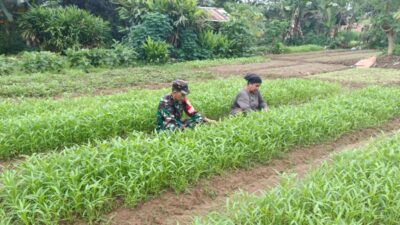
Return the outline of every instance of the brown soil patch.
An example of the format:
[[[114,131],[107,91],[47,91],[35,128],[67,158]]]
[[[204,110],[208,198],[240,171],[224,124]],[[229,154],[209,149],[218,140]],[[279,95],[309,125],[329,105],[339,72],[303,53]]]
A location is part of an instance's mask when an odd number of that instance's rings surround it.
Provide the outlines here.
[[[311,169],[319,165],[330,158],[331,153],[355,148],[368,142],[371,137],[379,135],[382,132],[392,132],[400,129],[400,117],[388,122],[381,126],[374,128],[369,128],[344,135],[335,141],[308,147],[301,147],[294,149],[285,155],[280,159],[274,159],[266,165],[259,165],[248,170],[241,170],[231,171],[219,176],[206,180],[202,180],[199,184],[192,188],[187,193],[177,195],[172,192],[167,192],[156,198],[147,202],[141,204],[134,209],[130,209],[122,207],[117,209],[107,217],[112,219],[112,224],[125,225],[164,224],[190,224],[192,220],[193,216],[201,216],[213,211],[217,211],[223,209],[227,197],[232,195],[235,191],[242,190],[255,193],[277,185],[279,182],[279,173],[286,172],[295,172],[301,177]]]
[[[323,51],[317,52],[296,54],[274,55],[269,56],[272,60],[267,62],[242,65],[226,65],[209,68],[208,71],[222,76],[241,75],[250,72],[257,73],[267,78],[279,78],[296,77],[328,72],[346,69],[353,65],[360,60],[378,54],[374,51],[352,51],[341,50],[337,51]]]
[[[216,76],[212,79],[225,78],[234,75],[242,75],[249,72],[254,72],[259,74],[266,78],[272,79],[298,77],[321,73],[336,71],[346,69],[354,65],[357,61],[377,54],[375,51],[359,51],[337,50],[331,50],[327,51],[322,51],[305,53],[301,53],[277,55],[268,55],[272,60],[265,62],[259,63],[224,65],[199,69],[195,69],[194,71],[210,72]],[[123,87],[103,89],[94,90],[92,93],[73,93],[69,95],[58,95],[53,97],[54,99],[58,99],[67,97],[72,98],[84,96],[88,96],[108,95],[127,92],[133,89],[149,89],[154,90],[169,87],[170,83],[153,83],[151,84],[139,84]],[[208,79],[200,79],[191,80],[195,82],[207,80]]]
[[[384,68],[400,69],[400,56],[382,56],[377,59],[377,63],[376,63],[375,67]]]

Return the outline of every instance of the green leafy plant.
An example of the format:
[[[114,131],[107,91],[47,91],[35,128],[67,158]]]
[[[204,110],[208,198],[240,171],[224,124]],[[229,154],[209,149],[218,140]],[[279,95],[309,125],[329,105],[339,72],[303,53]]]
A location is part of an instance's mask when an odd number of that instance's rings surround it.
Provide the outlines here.
[[[79,9],[76,7],[54,8],[46,7],[36,7],[21,15],[21,17],[18,22],[23,37],[25,41],[44,50],[61,52],[69,48],[90,48],[102,46],[105,42],[109,41],[110,31],[109,24],[101,19],[92,15],[86,11]]]
[[[154,114],[161,96],[169,92],[169,90],[154,91],[150,90],[136,90],[128,93],[113,96],[95,97],[89,97],[72,100],[68,99],[53,101],[46,100],[26,101],[17,104],[7,101],[0,103],[0,112],[3,120],[0,129],[0,157],[5,158],[21,154],[28,154],[55,149],[59,149],[76,144],[80,144],[93,140],[125,135],[133,130],[145,132],[150,132],[155,129]],[[295,104],[309,101],[310,99],[338,94],[342,89],[337,85],[319,81],[313,81],[290,79],[292,80],[280,80],[269,82],[262,89],[266,100],[271,107],[287,104]],[[193,85],[192,90],[197,94],[192,96],[191,100],[198,110],[211,118],[217,119],[228,114],[235,95],[242,85],[243,81],[239,79],[231,79],[222,81],[210,81],[206,84]]]
[[[60,54],[44,51],[40,51],[42,52],[24,52],[19,58],[19,66],[23,72],[24,71],[30,73],[40,72],[51,71],[59,72],[60,71],[66,67],[66,61],[64,57],[59,55]]]
[[[249,25],[245,21],[241,20],[231,20],[223,25],[221,29],[221,33],[225,35],[227,39],[231,41],[231,49],[230,53],[234,56],[243,56],[251,54],[254,50],[256,39],[255,35],[251,31]]]
[[[125,40],[125,45],[134,48],[139,54],[140,58],[144,59],[143,45],[149,37],[155,41],[165,41],[171,36],[173,28],[171,24],[171,19],[166,15],[158,13],[150,13],[143,17],[143,22],[130,28],[130,30]]]
[[[299,106],[289,106],[271,109],[269,113],[254,113],[245,118],[237,117],[224,120],[214,127],[203,126],[196,129],[169,135],[161,134],[151,137],[142,133],[132,133],[124,140],[119,138],[68,149],[62,152],[45,155],[34,155],[18,165],[12,170],[6,170],[0,176],[0,199],[7,218],[16,224],[31,221],[47,224],[53,224],[62,221],[74,222],[79,216],[91,221],[96,221],[102,213],[111,210],[115,199],[124,199],[126,205],[134,205],[167,189],[182,191],[186,189],[190,183],[195,183],[202,177],[212,175],[227,169],[251,166],[255,162],[265,162],[297,145],[307,145],[337,138],[346,132],[380,124],[400,114],[400,90],[395,88],[374,87],[342,95],[315,101]],[[382,177],[389,178],[397,174],[392,165],[398,166],[398,161],[388,156],[388,170],[378,176],[369,176],[368,171],[359,182],[367,186],[371,186],[370,182],[364,181]],[[362,168],[378,167],[382,164],[371,163]],[[365,195],[369,192],[360,192],[360,199],[365,200]],[[321,191],[322,199],[327,197],[327,193],[336,193]],[[354,185],[353,179],[340,179]],[[334,180],[335,176],[328,176],[326,181]],[[370,189],[383,191],[388,188]],[[354,168],[359,168],[358,164],[354,163]],[[392,147],[389,152],[396,153]],[[353,199],[346,196],[339,195],[347,199]],[[353,189],[346,189],[353,194]],[[383,201],[377,197],[376,202]],[[281,201],[287,198],[276,198]],[[391,205],[397,205],[397,200]],[[378,206],[381,210],[387,208]],[[360,207],[350,207],[355,210]]]
[[[94,67],[105,67],[110,68],[120,66],[125,66],[134,65],[137,58],[137,55],[134,49],[126,47],[121,44],[114,44],[112,49],[107,49],[96,48],[90,49],[83,49],[77,50],[69,49],[65,52],[71,67],[76,68],[86,69]]]
[[[207,58],[228,57],[229,55],[230,49],[232,44],[231,43],[226,37],[226,36],[220,33],[215,33],[211,30],[207,30],[207,31],[202,32],[199,37],[200,46],[204,49],[210,52],[210,56]]]
[[[146,41],[143,45],[144,56],[146,61],[148,62],[155,63],[165,63],[167,62],[169,58],[169,54],[168,45],[166,42],[162,41],[155,41],[150,37],[148,37]]]

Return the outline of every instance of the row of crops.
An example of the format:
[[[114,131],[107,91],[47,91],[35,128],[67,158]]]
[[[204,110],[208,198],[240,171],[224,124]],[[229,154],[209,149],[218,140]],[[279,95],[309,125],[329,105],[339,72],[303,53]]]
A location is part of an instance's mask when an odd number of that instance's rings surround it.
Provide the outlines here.
[[[260,224],[399,224],[400,218],[400,195],[399,191],[400,183],[400,132],[392,137],[377,141],[367,147],[354,151],[345,152],[335,157],[332,164],[326,164],[311,173],[301,182],[291,178],[287,179],[279,186],[258,197],[247,194],[238,195],[228,203],[226,212],[220,213],[213,213],[202,219],[195,220],[194,224],[199,225],[213,224],[230,225],[241,224],[245,225]]]
[[[40,224],[53,224],[61,222],[69,222],[81,217],[92,222],[97,219],[105,212],[110,211],[117,199],[123,199],[125,203],[132,206],[157,194],[166,189],[183,190],[191,183],[195,183],[200,177],[216,174],[226,169],[245,167],[257,162],[265,162],[297,145],[307,145],[337,138],[344,133],[370,126],[376,126],[400,114],[400,90],[395,88],[372,87],[354,92],[314,100],[300,105],[289,105],[272,108],[269,113],[255,113],[245,117],[226,118],[216,125],[204,126],[182,133],[151,135],[137,131],[128,133],[125,139],[117,138],[101,141],[95,141],[91,144],[72,147],[59,153],[55,152],[44,155],[33,155],[13,169],[4,171],[0,178],[0,198],[2,221],[22,224],[34,221]],[[273,105],[281,105],[287,103],[302,102],[315,94],[306,95],[314,90],[324,96],[329,94],[318,91],[318,83],[308,86],[302,81],[276,81],[268,85],[275,84],[278,89],[265,85],[263,89],[272,95],[266,98]],[[225,86],[210,87],[206,85],[192,91],[200,94],[203,87],[208,101],[197,99],[195,105],[215,117],[225,116],[235,89],[229,94],[224,94]],[[280,91],[290,87],[291,82],[295,82],[292,92],[288,93]],[[124,111],[124,116],[138,116],[132,111]],[[61,115],[55,110],[53,114],[37,114],[46,116]],[[20,115],[20,118],[36,116],[36,112],[31,115]],[[154,112],[153,108],[146,115],[152,116]],[[150,100],[152,95],[146,95],[145,99]],[[117,115],[109,114],[115,119],[119,112],[115,111]],[[306,89],[296,94],[302,87]],[[125,99],[120,95],[114,98]],[[99,134],[95,139],[103,137]]]
[[[118,136],[125,136],[134,130],[145,132],[152,132],[155,128],[155,114],[160,98],[171,90],[166,89],[156,91],[152,90],[138,90],[127,93],[100,97],[89,97],[61,100],[7,100],[0,103],[1,124],[0,129],[0,158],[11,158],[17,155],[48,151],[83,143],[90,141]],[[339,85],[318,81],[294,80],[279,80],[266,83],[262,88],[263,95],[271,107],[292,104],[296,104],[308,101],[313,98],[325,97],[337,94],[342,90]],[[231,79],[223,81],[219,80],[197,85],[193,85],[192,90],[191,101],[198,110],[211,118],[218,119],[228,114],[235,95],[243,85],[243,81],[239,79]]]

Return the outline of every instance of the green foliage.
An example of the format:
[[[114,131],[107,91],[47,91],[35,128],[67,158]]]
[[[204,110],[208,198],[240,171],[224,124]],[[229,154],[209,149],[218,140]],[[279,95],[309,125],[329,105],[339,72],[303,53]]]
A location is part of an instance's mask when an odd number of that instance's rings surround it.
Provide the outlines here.
[[[8,58],[2,55],[0,55],[0,76],[6,75],[10,75],[15,69],[15,65],[16,66],[14,62]]]
[[[119,62],[118,57],[113,50],[109,49],[93,48],[87,56],[91,63],[94,67],[102,67],[100,66],[108,67],[112,67],[116,65],[118,65]]]
[[[147,62],[154,63],[165,63],[167,62],[169,58],[169,54],[168,45],[165,41],[155,41],[150,37],[148,37],[146,41],[144,43],[142,49],[143,47],[144,54],[144,58]]]
[[[263,42],[263,36],[265,32],[264,27],[266,22],[263,13],[263,8],[258,5],[254,4],[241,3],[235,2],[237,3],[232,3],[226,4],[225,8],[229,14],[231,19],[244,21],[248,27],[250,31],[255,38],[257,43]]]
[[[110,96],[77,98],[77,99],[24,101],[17,104],[8,101],[0,102],[0,112],[2,116],[2,125],[0,129],[0,159],[22,154],[31,154],[35,152],[42,152],[83,143],[97,139],[102,139],[127,134],[133,130],[147,132],[155,130],[155,112],[161,96],[167,94],[170,90],[165,89],[156,91],[148,90],[134,90],[128,93]],[[312,99],[338,94],[341,90],[340,86],[326,82],[292,79],[288,80],[278,80],[269,82],[262,87],[262,94],[271,107],[287,104],[296,104],[308,101]],[[242,87],[244,80],[237,79],[210,81],[205,84],[192,85],[192,91],[197,93],[189,98],[199,111],[211,118],[219,118],[228,115],[235,93]]]
[[[238,117],[227,119],[212,127],[205,126],[185,132],[179,132],[169,135],[161,134],[150,137],[144,134],[135,132],[123,140],[119,138],[65,150],[61,154],[35,155],[16,166],[14,170],[6,170],[1,175],[0,199],[7,216],[17,223],[28,221],[51,224],[67,221],[72,223],[78,216],[93,221],[99,218],[101,213],[112,209],[115,199],[123,199],[125,204],[133,205],[169,189],[182,191],[203,177],[212,175],[228,169],[246,167],[258,162],[264,163],[297,145],[307,145],[337,138],[346,132],[380,124],[400,114],[400,94],[399,89],[376,87],[302,105],[297,107],[289,106],[271,109],[269,113],[252,113],[246,118]],[[369,178],[392,177],[398,172],[387,165],[389,176],[381,174]],[[321,191],[321,197],[333,196],[336,192]],[[370,186],[367,178],[369,173],[365,173],[361,183]],[[341,181],[354,185],[352,178]],[[364,200],[366,192],[360,192],[360,198]],[[389,161],[390,165],[397,165],[397,161]],[[351,209],[359,208],[360,204],[356,203]],[[256,215],[270,217],[263,212]],[[315,208],[315,199],[309,205]],[[276,198],[284,202],[288,198]],[[378,167],[382,164],[371,164],[371,166]],[[350,200],[347,195],[339,195]],[[359,166],[354,162],[354,169]],[[328,208],[328,212],[336,212]],[[393,201],[394,206],[399,201]]]
[[[336,37],[333,40],[332,39],[329,47],[332,48],[351,48],[359,46],[361,43],[361,41],[360,34],[356,32],[350,31],[341,31],[339,32],[338,32]]]
[[[126,41],[128,45],[134,48],[140,48],[149,36],[154,40],[159,41],[165,41],[171,35],[173,27],[171,25],[171,19],[166,15],[158,13],[150,13],[143,17],[143,21],[141,24],[131,27],[129,34],[127,35],[127,39]]]
[[[361,37],[360,33],[355,32],[351,31],[339,31],[336,36],[336,37],[330,40],[329,44],[329,48],[351,48],[356,47],[361,45]]]
[[[113,0],[114,4],[118,4],[117,5],[118,14],[121,20],[125,21],[128,26],[135,25],[137,25],[143,22],[143,18],[150,10],[148,6],[149,1],[141,0]]]
[[[398,56],[400,56],[400,45],[396,45],[394,50],[393,55]]]
[[[0,25],[0,54],[14,54],[18,53],[26,48],[26,46],[20,35],[20,33],[16,28],[14,25],[2,25],[4,24]]]
[[[115,44],[112,49],[104,49],[98,48],[77,50],[69,49],[66,51],[66,55],[70,64],[71,68],[88,69],[94,67],[103,67],[110,68],[119,66],[123,65],[125,66],[134,65],[136,58],[136,52],[132,48],[128,48],[120,44]]]
[[[295,53],[302,53],[306,52],[319,51],[324,50],[324,47],[323,47],[316,45],[310,45],[290,46],[285,46],[281,41],[269,46],[268,52],[274,54],[279,54],[286,53],[284,54]]]
[[[109,24],[101,19],[92,15],[85,11],[75,7],[57,8],[38,7],[31,9],[22,15],[18,22],[20,28],[22,32],[22,37],[32,45],[36,46],[43,50],[56,51],[60,52],[69,48],[89,48],[102,46],[106,42],[107,42],[110,35],[110,31]]]
[[[231,47],[231,43],[226,37],[226,36],[220,33],[215,33],[211,30],[207,30],[202,32],[199,36],[199,40],[201,48],[209,52],[210,56],[206,58],[210,58],[227,57],[229,52]]]
[[[275,42],[271,44],[268,50],[269,53],[275,54],[279,54],[283,53],[285,49],[284,49],[285,47],[283,43],[281,42]]]
[[[83,49],[77,50],[71,49],[67,49],[65,52],[66,56],[71,67],[85,70],[91,68],[92,66],[91,62],[87,56],[90,54],[90,50],[88,49]]]
[[[250,55],[254,50],[255,45],[256,41],[256,37],[254,35],[250,30],[249,25],[245,21],[241,20],[231,20],[223,25],[221,29],[221,33],[225,35],[232,45],[230,53],[234,56],[241,56]]]
[[[65,68],[66,66],[66,61],[64,57],[59,55],[60,54],[45,51],[42,51],[38,52],[24,52],[19,58],[19,66],[21,70],[28,73],[43,72],[48,71],[59,72]]]
[[[140,59],[144,59],[143,45],[149,37],[155,41],[165,41],[171,36],[173,28],[171,24],[170,18],[166,15],[158,13],[150,13],[143,17],[143,23],[135,26],[131,27],[129,32],[124,43],[128,46],[133,48],[138,51]]]
[[[287,30],[288,24],[288,22],[286,21],[276,20],[274,19],[265,24],[265,29],[262,43],[265,44],[271,44],[273,45],[277,43],[278,42],[282,42],[284,39],[284,35]]]
[[[315,32],[307,32],[309,33],[305,34],[301,42],[303,44],[309,45],[307,44],[322,46],[328,46],[330,43],[330,38],[328,37],[324,34],[319,34]]]
[[[131,66],[136,64],[136,61],[138,57],[137,53],[134,48],[127,47],[121,43],[114,43],[112,47],[113,50],[116,55],[117,55],[118,59],[118,65],[125,66]]]
[[[365,47],[369,48],[378,49],[387,49],[388,45],[388,41],[386,35],[382,30],[381,28],[376,25],[374,25],[369,27],[362,32],[361,37],[362,43]],[[396,32],[394,37],[396,43],[400,43],[400,33]]]
[[[167,15],[173,27],[173,31],[171,37],[167,40],[169,44],[175,47],[179,46],[180,42],[179,38],[183,35],[180,33],[186,29],[197,29],[202,27],[205,14],[203,11],[198,8],[196,0],[173,0],[175,1],[167,0],[149,1],[135,0],[117,0],[116,2],[120,5],[119,10],[123,14],[125,19],[131,20],[130,25],[138,25],[143,23],[148,13],[157,13]],[[141,40],[144,41],[147,37]],[[152,38],[156,40],[153,36]]]
[[[178,50],[177,51],[177,58],[186,60],[190,60],[203,59],[212,58],[212,52],[207,49],[201,47],[199,38],[197,34],[194,30],[190,29],[187,29],[181,32],[180,43],[181,43]]]
[[[302,45],[300,46],[285,46],[283,50],[283,53],[301,53],[305,52],[320,51],[325,49],[321,46],[315,45]]]

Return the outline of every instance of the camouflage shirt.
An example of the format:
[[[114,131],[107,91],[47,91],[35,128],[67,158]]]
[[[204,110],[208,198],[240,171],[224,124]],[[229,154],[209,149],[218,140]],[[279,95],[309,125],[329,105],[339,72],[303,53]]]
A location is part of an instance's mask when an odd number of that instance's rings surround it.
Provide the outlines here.
[[[197,112],[186,98],[183,102],[174,101],[172,95],[168,95],[164,97],[162,97],[158,107],[157,116],[157,129],[156,127],[157,132],[164,130],[170,130],[170,131],[178,129],[182,129],[188,127],[193,127],[197,124],[203,121],[202,115]],[[186,121],[182,121],[183,112],[190,118]]]

